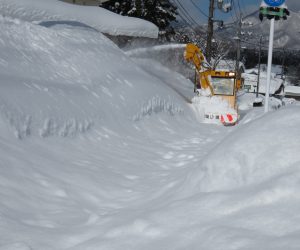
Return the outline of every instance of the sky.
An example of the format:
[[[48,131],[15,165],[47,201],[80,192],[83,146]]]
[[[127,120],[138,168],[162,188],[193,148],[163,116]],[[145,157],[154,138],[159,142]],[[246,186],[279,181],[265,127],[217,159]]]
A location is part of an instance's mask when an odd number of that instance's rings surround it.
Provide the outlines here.
[[[179,5],[180,12],[186,19],[188,14],[192,18],[196,23],[206,22],[208,13],[209,5],[209,0],[173,0],[175,4]],[[258,9],[262,0],[234,0],[235,7],[236,11],[233,10],[229,13],[225,14],[218,10],[215,13],[215,19],[221,19],[225,21],[231,21],[236,18],[236,13],[238,14],[240,8],[244,16]],[[286,0],[286,3],[290,11],[300,11],[300,0]],[[229,0],[224,0],[224,3],[231,1]],[[180,4],[183,6],[181,8]]]

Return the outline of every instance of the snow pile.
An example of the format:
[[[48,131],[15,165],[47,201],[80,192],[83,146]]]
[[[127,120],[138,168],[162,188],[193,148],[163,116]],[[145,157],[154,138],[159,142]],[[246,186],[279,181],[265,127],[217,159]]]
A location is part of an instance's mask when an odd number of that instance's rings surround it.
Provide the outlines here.
[[[168,93],[168,87],[162,90],[156,78],[152,77],[141,69],[109,40],[100,33],[85,27],[74,27],[70,30],[67,26],[46,27],[8,17],[0,17],[1,38],[0,51],[0,70],[2,86],[5,90],[1,91],[1,104],[0,109],[2,119],[8,123],[9,127],[18,138],[23,138],[30,135],[38,135],[44,137],[56,135],[63,136],[73,136],[79,133],[84,133],[89,130],[96,124],[108,125],[116,129],[120,128],[116,125],[118,120],[125,126],[124,120],[128,121],[127,125],[131,128],[131,122],[145,105],[146,101],[158,97],[164,106],[150,107],[151,110],[161,109],[168,110],[173,114],[183,111],[181,104],[177,104],[176,109],[172,103],[173,96]],[[133,98],[136,102],[127,102]]]
[[[192,183],[199,192],[207,192],[236,189],[250,185],[259,185],[264,182],[274,179],[286,178],[286,175],[291,176],[291,175],[300,177],[300,157],[298,153],[300,149],[299,124],[300,124],[300,110],[298,106],[293,107],[284,108],[277,112],[266,115],[255,121],[242,126],[237,129],[223,140],[206,158],[197,171],[191,174],[188,182]]]
[[[259,109],[250,111],[236,127],[217,126],[198,123],[189,98],[192,93],[193,84],[182,76],[153,61],[130,58],[99,32],[78,23],[60,23],[51,15],[56,25],[45,24],[39,25],[23,19],[33,20],[42,13],[37,8],[43,7],[47,18],[48,5],[57,6],[57,1],[0,0],[2,12],[13,16],[0,17],[0,204],[0,250],[92,249],[103,250],[203,249],[207,250],[226,249],[251,249],[298,250],[300,244],[298,211],[300,206],[299,141],[300,106],[290,107],[264,116]],[[227,109],[226,105],[217,99],[210,99],[212,107]],[[29,9],[29,2],[34,3]]]
[[[203,91],[202,89],[202,94],[198,96],[196,96],[192,98],[192,107],[195,111],[197,115],[197,118],[199,118],[199,122],[208,122],[205,118],[205,114],[212,114],[216,115],[227,114],[236,114],[236,111],[232,108],[230,107],[229,102],[218,96],[214,96],[210,97],[211,96],[206,96],[205,92],[203,95]],[[220,121],[217,119],[214,120],[214,122],[220,124]],[[213,121],[209,121],[210,123]]]
[[[89,6],[82,6],[74,5],[57,0],[0,0],[0,14],[4,16],[8,16],[32,22],[39,22],[48,26],[63,25],[63,24],[71,26],[89,26],[101,32],[113,35],[120,35],[144,37],[157,38],[158,34],[158,28],[153,24],[149,22],[135,18],[127,17],[115,14],[109,11],[99,7]]]
[[[237,100],[238,110],[243,112],[253,108],[253,103],[256,102],[262,102],[263,105],[266,97],[260,94],[259,94],[257,99],[256,97],[256,93],[248,93],[243,91],[239,91],[241,92],[238,92],[238,96]],[[286,100],[282,100],[275,97],[269,97],[269,110],[276,110],[278,109],[282,106],[286,104],[289,104],[289,102],[286,98]]]
[[[128,230],[121,227],[137,215],[126,215],[127,211],[143,211],[143,205],[160,196],[166,190],[177,175],[182,175],[183,169],[194,156],[171,152],[169,142],[176,148],[181,148],[182,142],[188,147],[193,138],[186,139],[182,135],[186,127],[194,121],[194,117],[183,98],[158,77],[150,75],[100,33],[86,26],[75,25],[40,25],[22,20],[22,10],[11,17],[0,16],[0,74],[1,78],[0,107],[0,249],[88,249],[95,244],[96,249],[113,249],[107,245]],[[138,220],[129,229],[132,235],[142,235],[148,225]],[[171,82],[179,86],[183,77],[164,76]],[[31,9],[28,7],[23,14],[30,17]],[[22,5],[25,1],[10,1]],[[136,246],[136,241],[129,237]],[[164,75],[165,71],[157,74]],[[174,138],[174,142],[168,140]]]

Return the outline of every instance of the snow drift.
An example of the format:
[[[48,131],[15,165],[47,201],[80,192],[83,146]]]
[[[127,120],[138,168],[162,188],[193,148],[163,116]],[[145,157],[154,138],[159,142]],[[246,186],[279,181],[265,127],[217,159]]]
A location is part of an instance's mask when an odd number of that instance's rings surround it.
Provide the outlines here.
[[[272,179],[278,179],[282,176],[289,175],[300,176],[300,158],[299,154],[300,146],[299,128],[300,120],[300,109],[297,105],[296,107],[283,108],[277,112],[273,112],[254,121],[241,126],[222,140],[207,156],[198,169],[192,172],[186,183],[191,183],[198,192],[203,192],[222,191],[230,189],[235,189],[251,185],[257,185]]]
[[[182,113],[183,109],[179,104],[174,104],[173,96],[169,94],[167,86],[163,92],[157,79],[146,73],[108,39],[101,34],[88,28],[64,26],[66,25],[49,28],[7,17],[0,17],[1,32],[0,57],[1,66],[0,70],[2,87],[6,91],[0,91],[2,118],[8,122],[18,138],[38,134],[45,137],[52,135],[71,136],[78,133],[87,131],[96,123],[113,127],[121,122],[126,129],[126,124],[131,127],[131,122],[137,117],[141,118],[159,112],[168,113],[172,115]],[[135,102],[127,102],[134,98]]]
[[[86,6],[71,20],[62,21],[61,13],[65,11],[65,5],[56,1],[0,0],[0,148],[0,250],[60,250],[64,249],[81,250],[121,250],[186,249],[225,250],[247,249],[298,250],[300,245],[299,194],[299,106],[288,108],[263,116],[259,109],[249,113],[238,126],[229,128],[198,123],[195,114],[191,109],[188,97],[192,92],[193,84],[182,76],[151,60],[130,58],[88,23],[83,25],[77,21],[86,14]],[[261,116],[256,121],[258,112]]]

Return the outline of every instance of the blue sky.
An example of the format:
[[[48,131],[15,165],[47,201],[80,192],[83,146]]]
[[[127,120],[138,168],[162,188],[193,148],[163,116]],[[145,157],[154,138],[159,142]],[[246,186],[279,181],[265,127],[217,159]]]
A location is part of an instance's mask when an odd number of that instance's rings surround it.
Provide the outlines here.
[[[188,15],[195,21],[199,23],[207,22],[207,18],[209,5],[209,0],[173,0],[177,5],[180,4],[184,7],[179,6],[180,12],[184,18],[186,17],[188,11]],[[235,6],[236,11],[232,11],[231,13],[225,14],[219,11],[215,11],[215,19],[221,19],[225,21],[230,21],[236,18],[236,13],[238,14],[240,8],[244,16],[258,9],[262,0],[234,0]],[[287,4],[289,9],[293,11],[300,11],[300,0],[286,0],[286,4]],[[231,0],[224,0],[225,3]],[[217,0],[214,1],[217,2]]]

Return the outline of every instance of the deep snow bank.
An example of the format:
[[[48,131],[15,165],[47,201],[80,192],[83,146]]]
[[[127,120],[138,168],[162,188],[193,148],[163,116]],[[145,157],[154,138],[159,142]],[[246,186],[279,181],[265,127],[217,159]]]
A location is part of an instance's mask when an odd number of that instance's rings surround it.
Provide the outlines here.
[[[158,29],[154,24],[140,19],[122,16],[111,12],[99,7],[87,6],[81,6],[69,4],[58,0],[0,0],[0,14],[17,18],[27,21],[43,22],[48,21],[46,25],[50,25],[50,21],[52,21],[51,26],[66,20],[70,25],[70,21],[77,21],[72,24],[76,25],[76,22],[80,22],[90,26],[102,32],[112,35],[120,35],[144,37],[157,38],[158,34]]]
[[[262,117],[247,124],[238,126],[236,130],[230,134],[208,154],[206,158],[189,176],[187,180],[188,186],[192,186],[195,192],[202,192],[221,191],[236,188],[253,184],[259,184],[270,179],[275,178],[288,172],[292,172],[299,175],[300,169],[300,136],[299,132],[300,118],[300,106],[283,108],[276,112],[272,112]]]
[[[50,28],[8,17],[0,17],[0,71],[1,81],[0,104],[0,116],[14,132],[19,139],[29,135],[38,135],[45,137],[54,135],[71,136],[88,131],[92,127],[97,126],[108,127],[113,130],[119,131],[129,127],[133,128],[135,120],[158,113],[165,113],[173,116],[184,111],[183,102],[176,93],[170,94],[169,88],[156,78],[152,77],[140,68],[108,39],[100,33],[84,27],[72,27],[60,25]]]
[[[150,60],[131,59],[104,36],[90,28],[75,23],[61,22],[37,24],[7,17],[0,19],[0,242],[0,250],[54,249],[139,250],[168,249],[179,250],[184,249],[227,250],[246,249],[299,250],[299,192],[300,188],[299,153],[299,107],[288,108],[269,114],[251,122],[257,114],[249,113],[237,127],[226,127],[198,124],[193,112],[188,108],[187,101],[193,85],[183,77]],[[17,137],[25,140],[16,140],[11,134],[11,128]],[[13,0],[20,5],[26,2]]]

